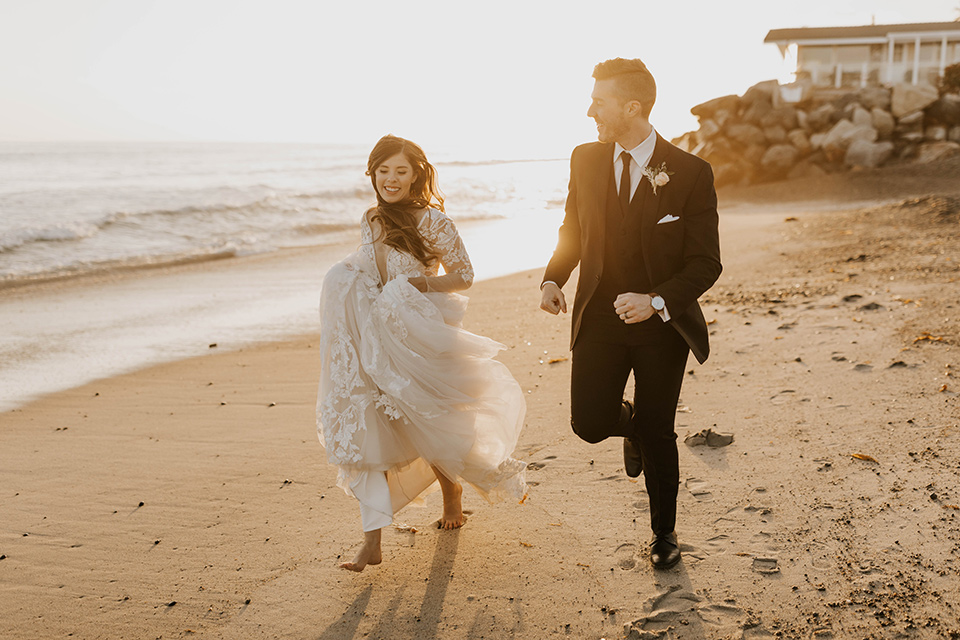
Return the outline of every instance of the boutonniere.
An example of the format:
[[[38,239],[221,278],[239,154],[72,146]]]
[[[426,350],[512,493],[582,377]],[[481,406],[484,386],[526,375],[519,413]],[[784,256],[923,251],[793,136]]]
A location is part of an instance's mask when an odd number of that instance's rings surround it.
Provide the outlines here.
[[[651,184],[653,193],[655,196],[657,193],[657,188],[665,185],[669,183],[670,177],[674,173],[667,170],[665,161],[658,167],[646,166],[642,171],[643,175],[648,179]]]

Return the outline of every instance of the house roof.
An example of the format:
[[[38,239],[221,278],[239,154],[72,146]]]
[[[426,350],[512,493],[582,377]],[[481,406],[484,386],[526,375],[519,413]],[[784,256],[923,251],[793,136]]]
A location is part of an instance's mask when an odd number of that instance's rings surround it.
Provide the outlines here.
[[[770,30],[764,40],[765,43],[800,42],[808,40],[841,39],[872,38],[885,38],[892,34],[905,33],[917,34],[929,32],[955,32],[960,36],[960,21],[954,22],[920,23],[854,26],[846,27],[811,27],[778,29]]]

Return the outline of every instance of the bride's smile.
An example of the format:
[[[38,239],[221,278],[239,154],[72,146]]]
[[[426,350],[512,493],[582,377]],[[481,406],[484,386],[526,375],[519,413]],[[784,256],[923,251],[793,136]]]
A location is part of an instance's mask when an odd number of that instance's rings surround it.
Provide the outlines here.
[[[376,185],[378,193],[383,200],[391,204],[403,201],[409,197],[412,184],[415,178],[415,172],[404,154],[399,153],[383,162],[376,170]]]

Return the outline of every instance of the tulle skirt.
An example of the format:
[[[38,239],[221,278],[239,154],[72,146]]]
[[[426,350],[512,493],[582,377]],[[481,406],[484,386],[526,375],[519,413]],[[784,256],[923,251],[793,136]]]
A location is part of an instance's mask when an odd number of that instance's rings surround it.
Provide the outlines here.
[[[505,366],[492,358],[505,346],[462,329],[460,325],[468,299],[453,293],[420,293],[402,274],[381,287],[360,253],[353,255],[331,268],[324,280],[321,298],[321,374],[317,409],[318,434],[329,462],[339,467],[338,484],[361,502],[365,531],[388,525],[396,511],[415,500],[437,481],[432,467],[438,468],[447,478],[464,481],[489,501],[510,497],[521,499],[525,494],[524,463],[512,458],[524,419],[525,403],[520,387]],[[384,479],[389,496],[382,495]]]

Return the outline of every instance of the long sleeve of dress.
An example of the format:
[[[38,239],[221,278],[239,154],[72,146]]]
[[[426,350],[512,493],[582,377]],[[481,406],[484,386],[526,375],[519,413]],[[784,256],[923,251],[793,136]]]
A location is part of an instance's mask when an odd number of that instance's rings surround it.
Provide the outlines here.
[[[431,218],[424,233],[425,238],[438,254],[445,273],[437,276],[424,276],[424,291],[446,293],[464,290],[471,286],[474,278],[474,271],[463,242],[453,221],[442,212],[431,210],[428,214]]]

